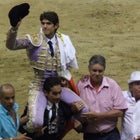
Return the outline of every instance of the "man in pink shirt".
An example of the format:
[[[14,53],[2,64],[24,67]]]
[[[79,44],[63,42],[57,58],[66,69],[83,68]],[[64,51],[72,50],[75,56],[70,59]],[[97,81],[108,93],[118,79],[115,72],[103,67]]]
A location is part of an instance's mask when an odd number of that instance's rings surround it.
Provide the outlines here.
[[[117,122],[118,118],[123,116],[123,111],[128,108],[127,107],[126,102],[122,94],[122,92],[118,84],[112,79],[105,76],[104,77],[104,73],[106,66],[105,58],[103,56],[99,55],[95,55],[90,58],[88,67],[90,75],[88,78],[83,79],[78,82],[78,89],[81,97],[89,107],[89,112],[87,113],[83,113],[81,116],[82,120],[86,121],[88,123],[87,124],[83,131],[84,133],[83,139],[86,140],[94,140],[92,139],[99,140],[118,140],[120,139],[120,135],[118,130],[116,126],[117,126]]]

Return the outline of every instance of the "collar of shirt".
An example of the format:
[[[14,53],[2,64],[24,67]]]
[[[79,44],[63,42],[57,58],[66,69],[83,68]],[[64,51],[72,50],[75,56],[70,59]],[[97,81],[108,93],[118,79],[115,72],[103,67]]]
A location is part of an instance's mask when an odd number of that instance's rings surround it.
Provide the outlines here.
[[[4,108],[2,104],[0,104],[0,113],[4,113],[8,115],[9,114],[8,110]],[[17,103],[14,103],[13,108],[15,111],[16,113],[18,111],[18,107],[19,107]]]
[[[49,121],[51,119],[52,115],[52,109],[53,103],[48,100],[47,107],[48,112],[49,110]],[[56,107],[56,111],[58,108],[58,103],[55,103]]]
[[[127,96],[125,97],[127,98],[129,102],[134,102],[135,104],[136,101],[134,97],[133,97],[131,92],[130,91],[126,91]]]
[[[105,76],[104,75],[103,80],[101,86],[100,86],[98,91],[103,88],[105,87],[109,87],[109,85],[107,81]],[[85,82],[84,87],[90,86],[92,88],[94,87],[91,85],[90,78],[87,78],[89,79]]]
[[[56,36],[54,35],[51,39],[47,38],[46,37],[47,42],[50,41],[52,42],[53,48],[56,43]]]
[[[47,109],[50,110],[51,110],[53,105],[53,103],[49,101],[48,100]],[[55,103],[57,110],[59,106],[59,104],[58,103]]]

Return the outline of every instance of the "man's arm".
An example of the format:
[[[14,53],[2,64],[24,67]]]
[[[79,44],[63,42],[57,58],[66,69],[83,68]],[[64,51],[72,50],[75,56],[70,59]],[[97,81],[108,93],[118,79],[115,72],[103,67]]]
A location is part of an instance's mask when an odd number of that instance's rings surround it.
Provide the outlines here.
[[[26,133],[25,133],[21,135],[16,137],[7,138],[5,139],[4,137],[4,139],[0,137],[0,140],[32,140],[32,138],[26,136]]]
[[[113,118],[122,117],[124,112],[123,110],[119,110],[113,109],[115,110],[111,110],[107,112],[102,112],[104,113],[100,112],[102,113],[92,112],[94,111],[90,112],[84,113],[81,114],[81,118],[88,120],[95,120],[93,121],[98,120]]]
[[[76,106],[78,111],[80,109],[81,112],[88,112],[88,108],[84,101],[75,93],[71,90],[67,88],[63,88],[61,95],[61,100],[70,105],[75,105],[75,108]]]
[[[18,29],[20,25],[21,21],[16,25],[18,26],[14,27],[11,27],[8,32],[7,34],[6,43],[6,47],[11,50],[25,49],[26,48],[30,46],[31,44],[29,40],[25,39],[17,39],[17,35]]]

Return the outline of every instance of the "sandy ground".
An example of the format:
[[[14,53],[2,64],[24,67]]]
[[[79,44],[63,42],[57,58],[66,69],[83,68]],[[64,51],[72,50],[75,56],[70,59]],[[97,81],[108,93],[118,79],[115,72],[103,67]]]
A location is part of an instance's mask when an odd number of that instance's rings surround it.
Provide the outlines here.
[[[60,31],[66,34],[70,35],[77,52],[77,57],[79,65],[79,70],[77,71],[73,70],[73,75],[76,82],[83,74],[88,74],[87,67],[87,63],[90,57],[95,54],[100,54],[106,57],[107,62],[107,66],[105,74],[111,77],[117,81],[123,90],[127,89],[127,81],[131,72],[135,70],[140,70],[139,58],[140,50],[140,11],[140,0],[79,0],[81,1],[75,0],[33,0],[0,0],[0,39],[1,37],[0,44],[0,84],[7,83],[7,82],[11,83],[15,86],[16,90],[17,102],[19,103],[20,107],[19,113],[21,113],[25,104],[27,99],[28,85],[33,75],[32,69],[31,69],[27,58],[24,50],[20,51],[11,51],[6,49],[5,45],[6,33],[10,26],[8,16],[8,12],[11,7],[15,5],[23,2],[27,2],[31,4],[30,14],[23,20],[19,30],[18,36],[23,38],[26,33],[37,33],[40,27],[39,16],[43,11],[52,10],[56,11],[59,15],[60,19]],[[82,135],[76,133],[72,131],[67,135],[65,139],[70,140],[80,140]]]

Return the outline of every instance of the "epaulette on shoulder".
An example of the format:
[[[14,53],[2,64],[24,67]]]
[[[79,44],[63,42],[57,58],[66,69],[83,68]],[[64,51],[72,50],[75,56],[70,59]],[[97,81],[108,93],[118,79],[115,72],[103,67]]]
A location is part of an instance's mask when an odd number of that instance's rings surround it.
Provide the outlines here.
[[[64,40],[61,32],[59,31],[57,31],[57,34],[59,38],[60,38],[63,43],[64,43]]]
[[[33,46],[39,47],[42,43],[43,41],[43,36],[40,32],[39,34],[35,34],[29,35],[31,34],[26,34],[26,37],[29,39]]]

